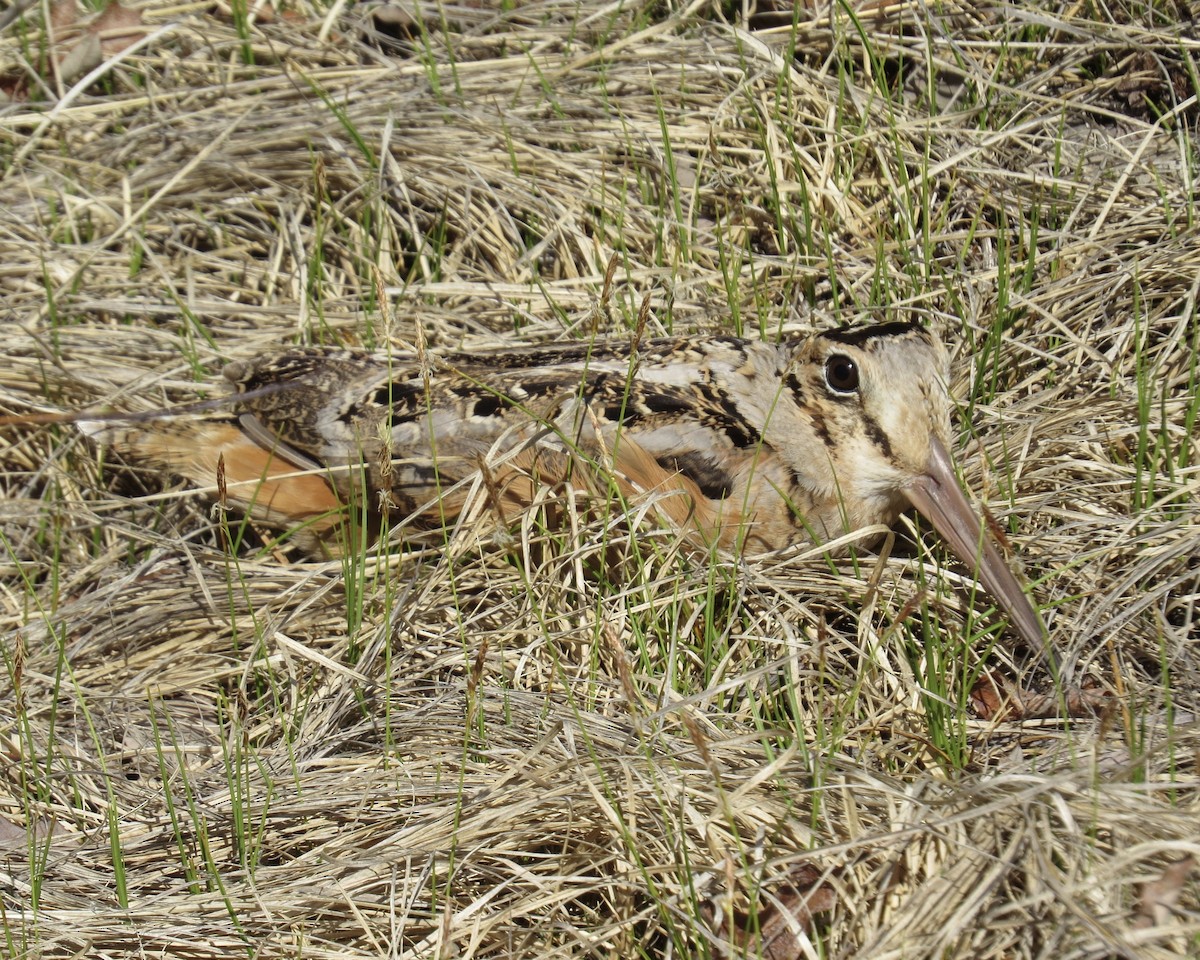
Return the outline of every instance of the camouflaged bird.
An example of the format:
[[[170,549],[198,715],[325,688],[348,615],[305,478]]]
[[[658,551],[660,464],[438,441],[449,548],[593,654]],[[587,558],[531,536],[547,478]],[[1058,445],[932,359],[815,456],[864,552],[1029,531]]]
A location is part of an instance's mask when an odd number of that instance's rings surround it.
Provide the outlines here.
[[[557,345],[493,353],[416,356],[327,348],[296,349],[228,365],[223,374],[236,388],[235,417],[154,422],[123,427],[96,422],[80,424],[88,433],[206,487],[212,485],[222,458],[229,499],[258,518],[282,526],[304,525],[311,536],[328,541],[336,535],[350,503],[378,497],[400,513],[439,527],[453,521],[470,498],[471,481],[485,474],[495,507],[507,518],[528,506],[541,485],[582,477],[602,496],[614,489],[629,501],[651,496],[664,517],[709,545],[753,554],[826,539],[869,525],[893,523],[909,504],[922,512],[1001,604],[1026,642],[1040,649],[1044,627],[963,494],[948,450],[950,425],[946,353],[938,340],[917,324],[891,323],[838,330],[776,344],[719,336],[653,340],[642,343]]]

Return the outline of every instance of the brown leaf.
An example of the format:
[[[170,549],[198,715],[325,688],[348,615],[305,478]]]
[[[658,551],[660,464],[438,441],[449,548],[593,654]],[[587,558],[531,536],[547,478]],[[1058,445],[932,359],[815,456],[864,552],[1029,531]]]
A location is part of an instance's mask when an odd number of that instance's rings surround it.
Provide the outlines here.
[[[112,57],[131,46],[148,32],[148,28],[143,25],[142,11],[126,7],[117,1],[108,5],[87,27],[87,32],[99,37],[102,55],[106,57]]]
[[[1135,918],[1132,923],[1136,928],[1145,929],[1162,925],[1169,921],[1188,875],[1196,862],[1196,858],[1190,854],[1167,865],[1158,879],[1143,884]]]
[[[788,878],[775,889],[763,888],[756,924],[750,916],[739,912],[734,916],[733,942],[740,947],[753,949],[764,960],[793,960],[805,956],[804,938],[811,925],[814,914],[832,909],[837,903],[836,893],[831,885],[821,882],[822,872],[808,864],[802,864],[792,871]]]
[[[58,73],[61,81],[66,82],[84,74],[99,65],[104,59],[114,56],[135,43],[149,30],[142,25],[141,11],[124,7],[118,1],[109,4],[100,14],[83,26],[82,34],[58,62]]]
[[[79,19],[79,9],[77,0],[55,0],[49,10],[49,23],[55,40],[61,39],[69,29],[75,26]]]
[[[28,842],[27,830],[18,826],[4,816],[0,814],[0,848],[11,847],[16,848]]]
[[[69,47],[63,55],[54,57],[55,66],[60,79],[63,83],[67,83],[93,69],[102,62],[100,39],[94,35],[84,34]]]
[[[32,825],[18,825],[4,815],[0,815],[0,851],[21,851],[27,848],[31,840],[40,844],[48,837],[61,838],[70,836],[56,821],[44,819],[33,820]]]
[[[119,2],[113,2],[89,20],[81,22],[77,0],[56,0],[50,7],[48,25],[51,44],[48,54],[48,60],[60,82],[66,83],[86,73],[100,64],[105,59],[116,55],[141,39],[150,29],[143,24],[141,11],[124,6]]]
[[[1106,690],[1071,687],[1065,690],[1061,697],[1057,692],[1040,693],[1022,688],[1012,679],[997,671],[982,675],[970,693],[971,706],[982,719],[1014,721],[1025,719],[1058,717],[1063,713],[1062,708],[1065,702],[1066,715],[1072,717],[1093,716],[1100,712],[1112,702],[1111,695]]]

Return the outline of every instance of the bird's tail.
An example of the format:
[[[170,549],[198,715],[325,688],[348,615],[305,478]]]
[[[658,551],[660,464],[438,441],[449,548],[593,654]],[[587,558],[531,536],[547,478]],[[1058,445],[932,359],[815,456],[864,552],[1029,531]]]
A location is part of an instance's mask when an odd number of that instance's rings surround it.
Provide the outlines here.
[[[322,473],[289,461],[281,452],[264,449],[230,420],[158,421],[146,425],[107,420],[82,420],[77,423],[83,433],[125,456],[154,465],[201,487],[204,493],[222,498],[256,518],[278,527],[303,527],[319,540],[332,530],[344,516],[345,508]]]

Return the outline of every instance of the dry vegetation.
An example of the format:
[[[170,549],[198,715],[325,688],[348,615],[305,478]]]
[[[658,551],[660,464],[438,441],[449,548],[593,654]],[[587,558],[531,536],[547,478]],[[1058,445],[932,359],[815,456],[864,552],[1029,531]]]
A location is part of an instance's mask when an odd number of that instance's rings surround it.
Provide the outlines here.
[[[0,954],[10,957],[751,956],[1051,958],[1184,956],[1200,952],[1200,793],[1200,365],[1196,12],[1176,3],[902,7],[775,12],[710,3],[535,0],[502,4],[217,3],[148,4],[103,31],[34,4],[4,17],[0,121],[0,414],[153,409],[210,395],[221,363],[299,341],[468,347],[629,332],[648,297],[651,332],[726,329],[766,338],[869,317],[926,317],[954,346],[966,480],[1006,528],[1065,665],[1061,688],[1023,662],[955,566],[910,529],[856,559],[830,561],[818,552],[702,565],[665,532],[537,512],[497,537],[483,508],[441,544],[328,563],[280,553],[194,491],[105,456],[69,425],[23,422],[0,427]],[[1039,721],[980,697],[981,676],[1076,699]]]

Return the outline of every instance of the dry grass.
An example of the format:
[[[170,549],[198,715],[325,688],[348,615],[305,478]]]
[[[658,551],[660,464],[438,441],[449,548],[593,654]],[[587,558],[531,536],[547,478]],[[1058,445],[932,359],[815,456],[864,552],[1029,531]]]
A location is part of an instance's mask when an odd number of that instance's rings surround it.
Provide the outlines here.
[[[0,47],[29,92],[0,111],[0,281],[4,291],[0,413],[151,409],[204,396],[222,362],[302,340],[478,346],[627,331],[649,296],[652,331],[732,330],[765,337],[878,315],[928,317],[957,348],[966,479],[1002,522],[1046,612],[1070,682],[1110,694],[1101,716],[1023,723],[976,719],[967,700],[981,671],[1017,669],[958,575],[901,534],[889,553],[830,563],[815,550],[748,563],[692,558],[664,532],[536,511],[508,536],[492,533],[483,510],[440,544],[325,564],[277,554],[193,492],[109,462],[68,425],[0,427],[0,737],[0,954],[15,957],[693,956],[1183,957],[1200,951],[1198,880],[1168,865],[1200,850],[1200,426],[1197,37],[1179,6],[896,7],[855,20],[842,8],[789,15],[711,4],[574,2],[316,7],[303,0],[287,9],[147,4],[148,40],[81,81],[59,84],[38,65],[45,44],[38,7],[7,23]],[[773,918],[787,878],[826,898],[816,921],[764,948],[752,933]],[[1144,887],[1167,873],[1159,913]]]

